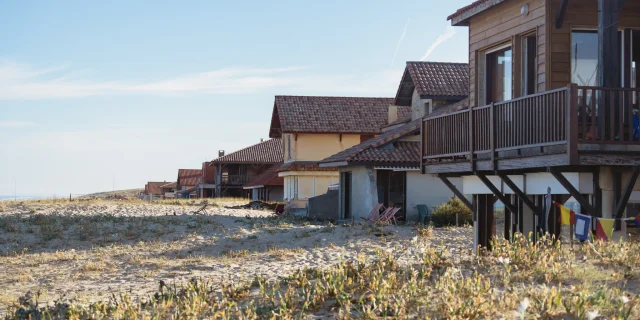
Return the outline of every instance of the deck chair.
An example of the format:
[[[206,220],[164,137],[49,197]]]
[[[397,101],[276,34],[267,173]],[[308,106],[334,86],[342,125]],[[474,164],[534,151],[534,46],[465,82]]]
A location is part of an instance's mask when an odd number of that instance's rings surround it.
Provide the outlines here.
[[[362,219],[368,221],[372,222],[376,222],[382,217],[388,214],[394,208],[390,207],[387,207],[383,212],[376,215],[374,210],[367,218],[362,217]]]
[[[207,213],[206,209],[208,205],[208,202],[205,202],[204,205],[197,210],[192,212],[194,214],[208,214],[208,211]]]
[[[380,214],[380,210],[385,207],[384,206],[383,204],[377,204],[371,212],[370,215],[364,220],[371,220],[377,218]]]
[[[419,215],[420,223],[424,225],[426,225],[430,223],[431,217],[430,213],[428,209],[427,205],[421,204],[419,205],[417,205],[417,207]]]
[[[376,222],[382,224],[386,224],[397,223],[395,216],[397,213],[401,208],[391,208],[391,210],[389,210],[385,211],[385,214],[380,216],[380,218],[376,220]]]

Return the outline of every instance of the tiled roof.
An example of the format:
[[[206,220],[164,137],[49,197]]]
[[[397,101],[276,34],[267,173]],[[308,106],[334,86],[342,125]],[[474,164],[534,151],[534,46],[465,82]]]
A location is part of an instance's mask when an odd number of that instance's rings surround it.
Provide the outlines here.
[[[398,120],[392,122],[387,124],[388,125],[383,126],[383,128],[389,127],[397,125],[404,124],[411,122],[412,118],[412,117],[410,114],[409,116],[401,118],[398,118]]]
[[[456,12],[447,17],[447,20],[451,20],[481,6],[485,5],[485,8],[480,10],[486,10],[486,9],[502,2],[507,1],[505,0],[477,0],[470,4],[457,10]]]
[[[418,166],[420,157],[420,142],[406,142],[400,141],[393,144],[394,148],[384,148],[384,146],[400,138],[413,133],[419,132],[422,119],[416,119],[406,124],[388,131],[378,136],[333,155],[320,161],[319,164],[324,164],[344,162],[353,163],[383,163],[388,165],[409,166]],[[437,109],[430,114],[425,118],[438,116],[443,114],[455,112],[464,109],[468,107],[468,99],[460,101]]]
[[[284,186],[284,178],[278,176],[278,170],[282,164],[281,162],[270,167],[251,181],[242,187],[246,189],[257,187],[266,186]]]
[[[145,190],[146,194],[158,195],[162,194],[161,186],[168,184],[169,183],[165,181],[163,182],[148,182],[146,186],[145,185]]]
[[[294,161],[292,162],[285,163],[278,168],[277,172],[290,171],[337,171],[337,168],[327,167],[319,167],[317,162],[313,161]]]
[[[270,137],[281,137],[281,133],[340,133],[373,134],[380,133],[380,128],[387,124],[389,107],[395,101],[389,98],[339,97],[300,96],[276,96],[271,122]],[[398,107],[398,117],[405,116],[411,112],[410,108]]]
[[[162,188],[176,188],[177,185],[176,182],[169,182],[171,183],[166,183],[159,187]]]
[[[271,139],[265,141],[225,155],[211,161],[211,163],[253,163],[258,164],[279,163],[283,161],[283,149],[281,139],[277,138]]]
[[[179,169],[178,173],[177,184],[177,185],[182,186],[194,186],[200,182],[202,174],[202,170],[200,169]]]
[[[410,107],[414,88],[422,98],[451,99],[458,100],[468,96],[469,82],[469,71],[468,64],[464,63],[428,62],[424,62],[408,61],[394,102],[394,104]]]
[[[420,130],[421,119],[417,119],[397,128],[388,131],[378,136],[368,140],[362,143],[342,151],[334,155],[324,159],[319,162],[321,164],[325,163],[344,162],[357,162],[364,158],[358,158],[364,152],[369,149],[374,149],[414,132]],[[367,155],[372,155],[372,153],[368,151]],[[416,161],[419,161],[419,157]]]

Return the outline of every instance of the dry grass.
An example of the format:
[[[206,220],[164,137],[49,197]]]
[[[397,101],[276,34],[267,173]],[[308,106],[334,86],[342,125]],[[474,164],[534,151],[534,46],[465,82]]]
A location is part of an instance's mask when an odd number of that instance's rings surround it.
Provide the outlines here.
[[[544,239],[534,245],[521,237],[512,242],[495,242],[493,252],[484,252],[478,256],[456,257],[443,247],[428,245],[417,237],[407,249],[390,252],[380,251],[370,259],[361,254],[355,261],[344,261],[331,267],[298,270],[279,280],[268,280],[259,276],[249,277],[242,281],[223,281],[216,283],[206,280],[194,279],[176,288],[162,283],[158,292],[142,301],[135,301],[126,295],[114,299],[81,306],[69,301],[46,307],[37,307],[34,296],[28,296],[12,307],[9,319],[18,319],[27,315],[38,318],[45,314],[80,319],[124,318],[147,318],[170,319],[198,318],[235,319],[303,318],[307,315],[330,316],[342,319],[411,318],[486,319],[491,318],[522,319],[594,319],[597,315],[603,318],[636,319],[640,316],[640,298],[631,288],[637,285],[635,278],[639,277],[640,245],[630,243],[602,243],[578,245],[573,248]],[[272,252],[280,256],[284,251],[275,247]]]

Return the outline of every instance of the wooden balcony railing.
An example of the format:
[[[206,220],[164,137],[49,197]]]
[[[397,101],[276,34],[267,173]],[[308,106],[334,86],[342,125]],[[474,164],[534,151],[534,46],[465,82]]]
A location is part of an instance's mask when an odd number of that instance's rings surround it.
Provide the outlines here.
[[[220,180],[221,181],[220,185],[243,185],[249,182],[255,178],[257,176],[249,175],[223,175]]]
[[[475,107],[453,113],[425,119],[423,123],[423,159],[432,162],[442,160],[466,159],[473,162],[480,154],[489,153],[493,161],[503,151],[559,145],[565,145],[571,161],[577,155],[579,143],[592,144],[640,144],[637,109],[640,89],[616,89],[596,87],[580,87],[573,85],[520,98],[479,107]]]

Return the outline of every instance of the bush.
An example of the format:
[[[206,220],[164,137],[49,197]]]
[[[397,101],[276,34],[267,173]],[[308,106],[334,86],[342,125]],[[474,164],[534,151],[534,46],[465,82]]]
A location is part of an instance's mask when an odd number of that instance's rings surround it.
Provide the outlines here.
[[[435,227],[456,226],[456,214],[458,214],[458,225],[472,224],[472,214],[471,210],[464,205],[459,199],[455,198],[451,198],[448,202],[443,204],[439,206],[434,209],[431,215],[431,221]]]

